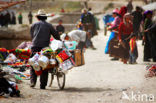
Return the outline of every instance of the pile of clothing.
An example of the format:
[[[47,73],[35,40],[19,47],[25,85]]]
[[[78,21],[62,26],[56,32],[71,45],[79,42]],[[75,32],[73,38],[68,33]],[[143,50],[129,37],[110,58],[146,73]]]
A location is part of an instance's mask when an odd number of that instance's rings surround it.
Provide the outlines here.
[[[26,62],[22,61],[25,60],[29,59],[31,52],[30,50],[18,49],[16,49],[8,50],[4,48],[0,48],[0,96],[4,96],[6,97],[11,96],[11,97],[15,96],[20,97],[20,91],[19,91],[17,83],[21,83],[23,79],[30,79],[30,74],[28,73],[24,73],[24,71],[28,70],[26,69],[30,67],[29,66]]]
[[[18,82],[24,79],[30,79],[30,74],[28,73],[24,73],[30,66],[31,65],[27,64],[28,63],[23,60],[28,60],[30,56],[31,52],[30,50],[18,49],[16,49],[8,50],[4,48],[0,48],[0,66],[1,64],[0,69],[2,70],[9,73],[10,76],[11,74],[11,77],[8,77],[9,80],[12,76],[15,79],[15,82]]]
[[[6,97],[11,96],[11,97],[15,96],[20,97],[20,92],[18,88],[18,85],[14,82],[7,79],[7,77],[4,77],[8,75],[8,72],[6,72],[1,69],[0,70],[0,96],[8,96]]]

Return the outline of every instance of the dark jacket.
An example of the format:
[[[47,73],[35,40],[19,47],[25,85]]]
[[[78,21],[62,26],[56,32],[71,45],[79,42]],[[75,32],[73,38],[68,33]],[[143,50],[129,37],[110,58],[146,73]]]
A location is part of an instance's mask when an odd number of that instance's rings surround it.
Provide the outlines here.
[[[45,47],[49,46],[51,35],[55,38],[55,39],[60,40],[60,37],[58,33],[51,24],[46,22],[47,21],[40,21],[38,22],[33,24],[31,27],[30,33],[32,38],[32,43],[33,47]]]
[[[84,12],[81,16],[81,22],[84,24],[89,23],[93,23],[94,22],[94,18],[92,14],[88,12],[89,13],[84,14]]]
[[[56,28],[57,31],[60,32],[64,33],[65,31],[65,29],[63,25],[57,25]]]
[[[0,69],[0,78],[1,78],[7,74]]]

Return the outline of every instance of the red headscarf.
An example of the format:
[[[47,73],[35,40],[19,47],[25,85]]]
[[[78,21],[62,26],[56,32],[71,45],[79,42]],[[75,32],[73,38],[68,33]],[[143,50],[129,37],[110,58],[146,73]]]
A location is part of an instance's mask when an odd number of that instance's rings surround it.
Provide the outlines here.
[[[123,17],[127,12],[127,8],[128,7],[124,6],[120,8],[119,14],[121,17],[121,21],[123,21]]]

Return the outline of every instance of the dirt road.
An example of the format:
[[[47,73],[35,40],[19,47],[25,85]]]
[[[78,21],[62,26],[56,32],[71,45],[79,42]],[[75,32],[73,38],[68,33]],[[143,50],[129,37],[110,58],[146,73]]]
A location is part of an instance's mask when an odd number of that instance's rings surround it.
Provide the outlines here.
[[[62,91],[59,90],[55,79],[53,85],[50,89],[48,86],[46,90],[40,90],[39,87],[39,81],[35,88],[33,89],[29,87],[29,81],[24,81],[24,83],[20,84],[20,88],[22,96],[21,98],[0,98],[0,103],[152,103],[156,103],[156,102],[155,98],[150,101],[154,102],[150,102],[149,97],[150,99],[151,95],[155,97],[156,95],[156,78],[147,79],[143,76],[148,72],[144,69],[148,63],[144,63],[142,60],[143,54],[143,48],[141,44],[141,41],[138,41],[139,58],[137,59],[138,64],[132,65],[126,64],[128,65],[126,65],[119,61],[111,61],[109,55],[104,54],[104,49],[109,36],[110,35],[104,36],[103,30],[99,30],[99,35],[93,38],[93,42],[97,50],[93,50],[87,49],[85,53],[85,60],[86,64],[83,66],[74,68],[70,71],[68,73],[66,79],[66,85],[64,90]],[[103,27],[102,16],[99,16],[100,20],[100,24],[103,29]],[[125,95],[123,93],[128,94],[126,95],[130,98],[128,99],[124,99]],[[98,9],[99,6],[94,7]],[[142,97],[145,93],[145,95],[142,99]]]
[[[144,76],[146,72],[145,67],[147,63],[143,63],[142,61],[143,53],[142,55],[143,49],[141,42],[142,41],[138,41],[139,53],[138,64],[134,65],[130,65],[128,64],[126,65],[119,61],[111,61],[109,56],[105,54],[104,53],[104,49],[109,36],[104,36],[103,30],[101,30],[100,32],[99,30],[99,35],[93,38],[93,40],[94,44],[97,49],[98,50],[89,50],[91,49],[86,50],[85,55],[85,59],[86,63],[84,66],[73,68],[67,75],[65,90],[62,91],[58,90],[58,85],[57,87],[56,79],[53,86],[54,87],[50,88],[49,87],[45,90],[40,90],[39,87],[39,82],[37,85],[34,89],[30,88],[29,85],[29,81],[23,81],[25,82],[20,85],[22,96],[21,98],[10,98],[6,99],[4,98],[0,98],[0,103],[132,103],[131,94],[132,92],[136,93],[136,97],[141,96],[144,94],[147,94],[147,98],[149,98],[151,94],[155,96],[156,96],[156,82],[155,84],[156,79],[154,78],[150,79],[146,79]],[[125,92],[130,96],[130,100],[127,100],[120,98],[123,97],[123,91]],[[143,102],[142,101],[140,102],[138,98],[134,98],[139,102],[134,101],[134,103],[151,103],[149,102],[145,102],[146,97]],[[151,102],[152,103],[156,103],[156,102]],[[103,16],[98,16],[101,17]]]

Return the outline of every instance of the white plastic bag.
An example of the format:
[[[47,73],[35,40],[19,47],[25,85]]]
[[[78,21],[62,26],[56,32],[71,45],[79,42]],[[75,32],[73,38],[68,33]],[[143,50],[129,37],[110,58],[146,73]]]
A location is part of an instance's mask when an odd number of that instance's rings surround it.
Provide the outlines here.
[[[41,55],[38,60],[39,66],[43,68],[46,68],[48,66],[49,62],[49,58],[43,55]]]
[[[50,48],[54,51],[55,51],[59,49],[63,48],[63,42],[58,40],[53,40],[50,45]]]
[[[34,65],[37,60],[38,62],[39,56],[39,54],[37,52],[33,57],[28,60],[28,63],[33,66]]]

